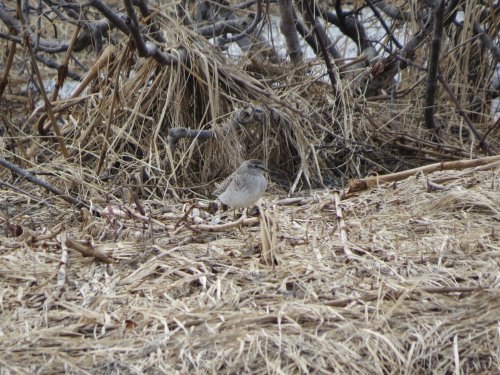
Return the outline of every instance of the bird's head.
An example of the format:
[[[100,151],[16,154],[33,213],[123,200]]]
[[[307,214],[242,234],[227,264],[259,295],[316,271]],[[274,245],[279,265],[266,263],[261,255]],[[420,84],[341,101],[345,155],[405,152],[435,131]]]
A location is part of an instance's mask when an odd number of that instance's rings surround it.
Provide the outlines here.
[[[262,171],[269,172],[270,172],[270,170],[266,168],[261,160],[259,160],[252,159],[244,162],[240,168],[244,168],[248,170],[253,172],[257,172],[261,173]]]

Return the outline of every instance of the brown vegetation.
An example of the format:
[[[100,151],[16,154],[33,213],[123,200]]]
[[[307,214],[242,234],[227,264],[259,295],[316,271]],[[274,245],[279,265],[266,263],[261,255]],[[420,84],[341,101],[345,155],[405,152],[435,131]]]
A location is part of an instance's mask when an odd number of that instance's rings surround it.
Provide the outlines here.
[[[493,99],[498,98],[498,2],[442,0],[433,2],[365,1],[324,3],[320,1],[234,2],[182,1],[173,3],[141,1],[68,3],[46,0],[40,3],[7,1],[0,4],[0,40],[7,41],[0,53],[0,122],[3,133],[0,145],[0,204],[4,231],[0,239],[0,373],[174,373],[493,373],[500,368],[498,321],[500,314],[499,256],[500,188],[499,170],[500,126]],[[261,159],[273,171],[271,185],[258,215],[233,220],[208,199],[217,181],[228,175],[245,159]],[[283,51],[276,36],[264,33],[279,18]],[[57,95],[71,77],[78,83],[67,98]],[[56,90],[44,92],[42,81],[57,79]],[[242,50],[241,56],[230,56],[235,44]],[[309,44],[312,57],[298,43]],[[352,45],[357,53],[346,56]],[[332,27],[340,33],[332,39]]]

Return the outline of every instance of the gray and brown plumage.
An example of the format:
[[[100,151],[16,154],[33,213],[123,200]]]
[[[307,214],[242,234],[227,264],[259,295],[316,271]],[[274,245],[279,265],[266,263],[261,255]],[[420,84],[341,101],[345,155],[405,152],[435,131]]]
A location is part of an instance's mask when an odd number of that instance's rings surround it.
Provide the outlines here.
[[[219,185],[213,194],[219,198],[222,203],[235,209],[248,207],[254,205],[263,195],[267,188],[267,180],[263,173],[269,171],[260,160],[247,160],[241,164],[239,168]]]

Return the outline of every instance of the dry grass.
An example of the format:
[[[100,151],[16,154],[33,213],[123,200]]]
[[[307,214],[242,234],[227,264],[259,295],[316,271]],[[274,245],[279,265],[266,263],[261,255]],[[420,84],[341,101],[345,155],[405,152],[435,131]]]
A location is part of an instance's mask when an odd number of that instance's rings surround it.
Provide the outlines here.
[[[25,116],[31,98],[23,98],[12,72],[9,90],[0,103],[12,122],[0,142],[4,157],[73,196],[90,203],[102,213],[99,218],[73,208],[2,169],[0,259],[0,374],[29,373],[232,373],[318,373],[437,374],[498,373],[500,366],[500,171],[469,170],[432,173],[341,198],[326,187],[342,188],[348,178],[392,172],[432,163],[480,156],[481,150],[445,92],[438,92],[436,117],[443,130],[435,134],[424,127],[422,117],[426,72],[411,67],[401,72],[397,98],[385,94],[367,99],[357,93],[361,82],[373,72],[371,67],[339,77],[337,99],[320,75],[322,60],[312,60],[300,68],[265,62],[234,61],[164,12],[157,15],[169,44],[162,49],[187,56],[181,65],[159,67],[154,61],[142,59],[124,42],[111,47],[113,54],[79,104],[66,111],[59,120],[70,158],[63,158],[57,142],[36,132],[35,115]],[[488,81],[495,67],[472,38],[470,13],[459,35],[447,37],[440,68],[467,114],[493,147],[500,150],[500,128],[494,126],[490,92],[481,84]],[[207,200],[215,181],[229,175],[243,159],[258,158],[281,174],[274,177],[259,217],[231,224],[231,215],[214,215]],[[172,150],[167,139],[172,126],[215,131],[217,138],[205,141],[184,139]],[[251,105],[262,110],[261,121],[226,131],[239,110]],[[106,264],[73,250],[69,238],[112,258],[114,263]],[[319,187],[292,205],[278,204],[279,198],[308,187]],[[426,48],[418,49],[413,61],[427,61]],[[474,0],[469,9],[480,7]]]
[[[166,201],[144,202],[153,224],[121,215],[119,203],[110,203],[107,217],[78,223],[78,215],[61,208],[59,212],[33,206],[20,197],[4,197],[15,211],[16,221],[26,230],[20,238],[3,238],[0,263],[3,287],[0,298],[0,361],[5,373],[154,373],[158,372],[201,373],[495,373],[500,365],[498,322],[500,311],[499,237],[500,229],[500,179],[498,171],[434,173],[430,178],[453,177],[444,191],[428,191],[425,179],[417,177],[341,199],[341,208],[347,231],[347,243],[341,242],[333,196],[330,191],[318,191],[295,206],[276,205],[276,195],[268,194],[262,214],[275,229],[264,242],[258,226],[245,226],[220,233],[188,229],[193,222],[208,223],[214,218],[202,208],[181,221],[186,207]],[[57,282],[61,269],[61,248],[55,239],[34,240],[55,224],[65,221],[64,235],[78,240],[90,235],[95,249],[117,260],[114,265],[105,265],[70,250],[65,283]],[[274,264],[268,264],[262,256],[262,242],[273,244]],[[344,244],[352,251],[351,257],[344,254]]]
[[[334,98],[330,85],[325,78],[322,59],[315,59],[297,67],[249,58],[233,59],[187,27],[182,26],[170,12],[161,11],[157,17],[168,44],[162,50],[184,57],[181,64],[174,66],[159,66],[151,59],[140,59],[125,41],[111,47],[112,57],[103,67],[79,104],[62,113],[60,122],[70,158],[63,158],[57,143],[38,136],[34,122],[38,116],[17,121],[8,135],[11,140],[22,138],[26,149],[9,145],[8,158],[17,155],[17,162],[27,169],[36,165],[37,171],[47,173],[49,182],[81,198],[103,201],[122,198],[122,186],[138,187],[144,198],[208,197],[215,180],[227,176],[245,159],[262,159],[270,168],[283,172],[280,181],[285,189],[297,191],[302,188],[341,187],[350,178],[376,173],[383,174],[444,160],[463,159],[480,156],[478,143],[457,112],[451,99],[442,89],[438,92],[436,118],[443,130],[437,134],[424,127],[422,116],[426,72],[412,67],[401,71],[397,88],[400,95],[394,99],[382,91],[378,97],[366,98],[358,93],[364,89],[362,82],[376,70],[369,67],[338,76],[338,97]],[[495,150],[500,147],[500,130],[491,111],[491,93],[486,84],[495,72],[495,66],[478,47],[468,21],[458,37],[447,36],[440,67],[465,112]],[[170,150],[167,139],[171,127],[216,131],[219,137],[206,141],[184,139],[176,150]],[[262,120],[227,132],[221,132],[238,112],[249,105],[263,110]],[[427,60],[426,48],[416,50],[414,61],[422,64]],[[87,56],[78,56],[90,68],[94,62]],[[483,8],[475,0],[468,11]],[[5,106],[13,113],[13,104],[6,101]],[[18,103],[21,95],[11,95]],[[417,31],[408,29],[409,35]]]

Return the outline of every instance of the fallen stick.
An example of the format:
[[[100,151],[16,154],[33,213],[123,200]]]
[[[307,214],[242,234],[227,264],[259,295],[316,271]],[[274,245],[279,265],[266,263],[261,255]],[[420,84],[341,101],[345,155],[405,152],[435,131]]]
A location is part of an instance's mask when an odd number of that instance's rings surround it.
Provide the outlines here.
[[[381,297],[378,293],[367,293],[358,297],[328,300],[323,302],[324,305],[335,307],[343,307],[355,302],[360,302],[364,303],[379,300],[379,299],[383,300],[386,296],[391,299],[398,298],[403,295],[406,291],[392,291],[394,292],[385,294]],[[410,293],[428,293],[443,294],[460,293],[487,292],[495,292],[497,290],[479,287],[464,287],[459,286],[455,287],[427,287],[411,290]]]
[[[71,196],[67,194],[50,184],[44,181],[33,175],[29,172],[12,163],[9,162],[4,159],[0,158],[0,165],[1,165],[11,170],[11,171],[33,183],[60,197],[67,202],[79,208],[85,207],[90,210],[91,206],[87,203]],[[94,214],[99,215],[95,211]]]
[[[116,262],[113,259],[101,253],[96,250],[90,245],[81,243],[70,239],[66,239],[65,244],[67,248],[78,251],[85,257],[91,257],[108,264],[112,264]]]
[[[36,202],[41,204],[47,207],[51,207],[51,205],[46,202],[41,198],[37,197],[34,195],[7,182],[5,182],[0,179],[0,187],[3,186],[17,192],[25,195]]]
[[[195,232],[220,232],[230,230],[237,227],[242,226],[250,226],[259,223],[259,217],[255,217],[249,218],[243,216],[235,221],[223,224],[214,225],[204,224],[192,224],[186,225],[186,229],[187,228]]]
[[[402,180],[420,173],[428,174],[436,171],[451,170],[460,170],[479,166],[483,166],[500,160],[500,155],[493,156],[470,160],[462,160],[437,163],[396,173],[381,176],[377,176],[361,179],[354,179],[349,182],[349,187],[348,192],[351,193],[368,189],[379,185],[383,183],[393,182]]]

